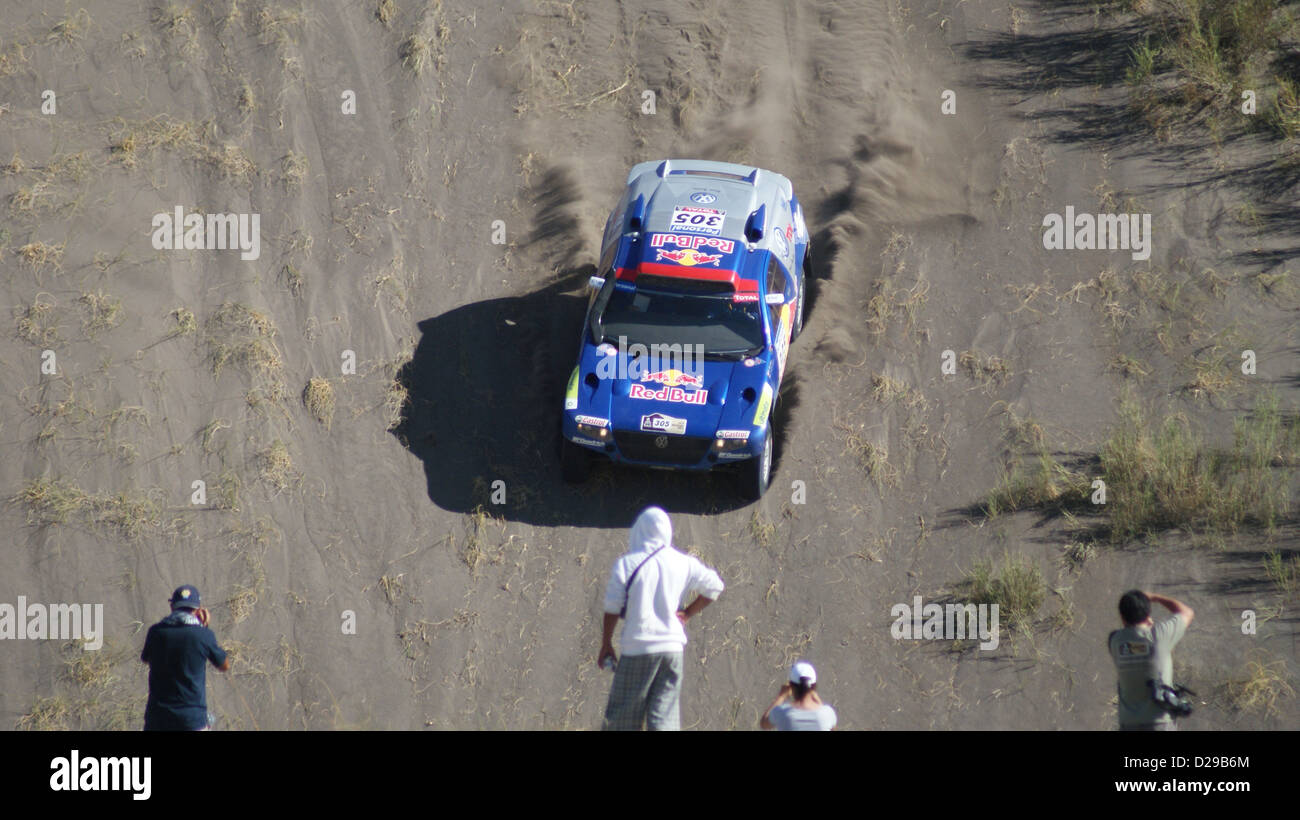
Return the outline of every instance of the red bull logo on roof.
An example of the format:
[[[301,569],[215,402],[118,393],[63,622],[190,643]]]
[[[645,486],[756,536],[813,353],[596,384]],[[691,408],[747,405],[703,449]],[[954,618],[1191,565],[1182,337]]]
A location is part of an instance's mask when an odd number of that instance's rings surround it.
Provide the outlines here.
[[[722,254],[706,254],[690,249],[671,251],[661,249],[656,251],[657,255],[655,262],[667,260],[684,266],[715,265],[722,259]]]
[[[657,233],[650,236],[650,247],[659,248],[666,246],[670,246],[682,249],[698,250],[702,248],[714,249],[724,254],[731,254],[736,246],[733,240],[707,236],[689,236],[666,233]]]

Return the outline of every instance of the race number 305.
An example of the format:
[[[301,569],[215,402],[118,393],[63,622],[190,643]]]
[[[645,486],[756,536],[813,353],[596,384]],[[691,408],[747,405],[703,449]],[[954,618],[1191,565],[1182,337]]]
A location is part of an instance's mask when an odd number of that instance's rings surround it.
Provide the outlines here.
[[[720,235],[726,212],[715,209],[687,206],[675,207],[672,215],[671,224],[671,230]]]

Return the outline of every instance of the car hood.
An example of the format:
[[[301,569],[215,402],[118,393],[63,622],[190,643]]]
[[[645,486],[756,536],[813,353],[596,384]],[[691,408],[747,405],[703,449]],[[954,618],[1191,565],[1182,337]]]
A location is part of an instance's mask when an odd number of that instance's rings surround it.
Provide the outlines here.
[[[635,370],[586,381],[581,386],[580,412],[610,419],[615,430],[655,432],[696,437],[712,437],[720,429],[751,430],[755,406],[763,392],[768,368],[768,356],[740,361],[706,361],[694,363],[683,371],[669,368],[642,373]],[[583,376],[600,370],[601,357],[589,347],[581,368]]]

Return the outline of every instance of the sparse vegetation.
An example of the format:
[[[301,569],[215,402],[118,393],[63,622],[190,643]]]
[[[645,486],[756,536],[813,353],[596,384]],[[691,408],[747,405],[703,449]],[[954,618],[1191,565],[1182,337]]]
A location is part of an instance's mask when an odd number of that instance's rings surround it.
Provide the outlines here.
[[[1294,16],[1275,0],[1159,0],[1146,15],[1152,35],[1131,50],[1126,79],[1132,90],[1133,104],[1161,138],[1168,139],[1175,124],[1192,123],[1215,129],[1237,125],[1249,127],[1251,118],[1234,117],[1244,89],[1255,91],[1259,98],[1260,124],[1287,140],[1294,132],[1296,91],[1279,63],[1287,41],[1294,40],[1298,30]]]
[[[259,453],[259,478],[277,491],[284,491],[297,484],[299,477],[293,468],[291,459],[287,447],[283,441],[276,439],[271,445]]]
[[[301,295],[304,285],[304,278],[300,269],[291,262],[284,264],[281,270],[283,277],[290,292],[296,297]]]
[[[121,320],[122,300],[107,295],[101,290],[81,294],[80,301],[85,313],[83,324],[83,329],[86,334],[91,337],[102,331],[115,327]]]
[[[238,109],[242,115],[247,116],[253,113],[257,110],[258,106],[256,94],[251,84],[245,79],[241,84],[236,103]]]
[[[1286,598],[1294,597],[1300,590],[1300,555],[1292,554],[1289,559],[1284,558],[1281,553],[1274,551],[1266,556],[1264,560],[1265,573],[1280,594]]]
[[[23,261],[35,272],[40,272],[49,264],[56,269],[60,268],[66,242],[55,246],[41,241],[27,243],[17,249],[17,253]]]
[[[214,376],[218,376],[226,365],[233,365],[249,376],[274,381],[281,368],[281,358],[274,342],[277,331],[269,316],[244,305],[227,302],[207,321],[209,362]]]
[[[1146,537],[1173,528],[1195,533],[1231,533],[1243,528],[1274,528],[1290,513],[1288,486],[1300,458],[1300,425],[1281,414],[1276,394],[1266,394],[1253,412],[1234,421],[1234,444],[1227,450],[1213,449],[1182,414],[1172,414],[1153,425],[1135,402],[1127,400],[1121,405],[1121,419],[1099,451],[1098,475],[1106,484],[1107,502],[1104,507],[1090,505],[1091,477],[1068,468],[1042,449],[1028,467],[1015,463],[980,508],[988,517],[1025,508],[1105,515],[1106,523],[1098,527],[1115,543]]]
[[[771,543],[776,531],[776,526],[754,511],[751,515],[748,525],[748,531],[753,542],[761,547],[768,547]]]
[[[1256,652],[1247,663],[1244,674],[1221,685],[1221,691],[1230,706],[1240,711],[1261,713],[1266,717],[1276,716],[1279,712],[1278,705],[1281,700],[1295,698],[1295,691],[1289,679],[1286,660],[1281,658],[1271,660],[1262,652]]]
[[[1141,362],[1125,354],[1120,353],[1114,358],[1109,366],[1111,370],[1117,371],[1126,378],[1137,379],[1144,379],[1152,373],[1149,368]]]
[[[1072,570],[1077,570],[1081,568],[1096,555],[1097,546],[1092,540],[1080,541],[1071,540],[1065,547],[1063,555],[1067,567]]]
[[[84,8],[80,8],[74,13],[56,23],[52,28],[48,37],[49,42],[59,45],[69,45],[82,41],[92,22],[88,11]]]
[[[213,445],[216,434],[223,429],[228,429],[232,426],[226,419],[216,418],[207,424],[200,432],[202,440],[201,444],[204,455],[210,455],[217,450]]]
[[[329,380],[320,378],[311,378],[303,391],[303,401],[309,413],[329,430],[335,410],[335,394],[333,385]]]
[[[973,350],[968,350],[961,353],[958,360],[958,365],[977,381],[986,386],[993,384],[1002,385],[1009,379],[1011,374],[1009,366],[1003,359],[992,355],[985,355]]]
[[[1091,483],[1086,475],[1068,469],[1045,451],[1041,451],[1027,464],[1016,458],[1009,470],[1005,470],[998,485],[983,502],[983,513],[989,517],[995,517],[1003,513],[1024,509],[1044,509],[1067,510],[1088,504]]]
[[[15,725],[15,729],[21,731],[38,731],[69,730],[73,728],[72,724],[74,705],[64,694],[45,697],[38,697],[28,712],[20,717]]]
[[[891,277],[882,277],[874,282],[871,296],[866,304],[866,325],[873,336],[880,336],[884,334],[895,319],[903,319],[906,328],[909,332],[916,327],[920,309],[926,302],[930,283],[922,279],[917,281],[910,289],[904,290],[894,287]]]
[[[1220,452],[1208,447],[1186,418],[1176,414],[1166,417],[1161,424],[1151,425],[1137,405],[1129,401],[1121,409],[1121,421],[1101,450],[1101,471],[1108,488],[1108,514],[1112,541],[1122,541],[1173,528],[1201,531],[1233,532],[1243,526],[1272,527],[1288,512],[1287,470],[1300,456],[1300,431],[1293,425],[1284,425],[1276,395],[1267,395],[1260,401],[1254,414],[1236,419],[1232,450]]]
[[[1047,587],[1041,572],[1035,563],[1023,557],[1006,552],[1000,564],[990,561],[979,562],[967,573],[960,585],[962,598],[976,604],[998,605],[999,620],[1023,632],[1031,631],[1034,620],[1046,597]]]
[[[90,178],[92,171],[90,161],[84,152],[56,155],[44,165],[29,169],[17,153],[4,168],[5,172],[16,175],[26,175],[30,172],[30,179],[11,194],[8,200],[11,212],[17,217],[29,217],[65,213],[77,209],[81,204],[84,194],[84,183]],[[76,186],[70,191],[69,186]]]
[[[239,512],[241,507],[239,494],[243,487],[243,483],[239,476],[232,470],[225,470],[218,476],[217,483],[214,488],[214,496],[213,505],[218,509],[228,510],[234,512]]]
[[[281,160],[281,180],[285,186],[286,190],[291,190],[301,186],[307,175],[309,168],[309,164],[305,155],[290,150]]]
[[[88,525],[109,527],[128,540],[135,540],[145,532],[160,527],[162,508],[152,495],[133,491],[122,491],[115,493],[90,494],[73,484],[58,480],[42,478],[29,481],[13,499],[26,509],[29,523],[64,524],[75,518],[83,519]]]
[[[141,159],[159,150],[172,151],[187,159],[204,164],[216,170],[220,175],[246,182],[256,171],[256,167],[241,147],[231,144],[215,144],[208,136],[214,132],[213,128],[188,121],[180,121],[164,114],[145,120],[129,122],[119,118],[115,121],[110,143],[111,154],[126,168],[135,168]]]
[[[171,311],[168,316],[174,320],[176,326],[173,331],[172,336],[178,336],[191,335],[197,331],[197,321],[194,313],[190,310],[182,306]]]
[[[441,12],[441,0],[434,0],[422,16],[416,28],[402,42],[399,55],[404,66],[418,77],[430,68],[441,71],[445,57],[443,50],[445,42],[449,39],[450,33]]]
[[[276,44],[281,47],[294,43],[306,21],[305,15],[301,10],[277,6],[264,5],[253,16],[254,29],[262,45]]]
[[[56,306],[49,294],[38,294],[34,301],[19,311],[16,323],[17,336],[32,344],[44,346],[54,343],[58,338],[58,327],[53,321],[53,312]]]
[[[394,432],[401,426],[410,403],[409,389],[403,377],[403,370],[410,362],[413,356],[413,350],[408,349],[391,360],[384,363],[383,370],[385,376],[388,380],[383,405],[387,431]]]
[[[479,566],[484,562],[490,560],[487,550],[485,539],[487,527],[490,523],[501,524],[480,503],[466,516],[465,537],[460,548],[460,557],[472,573],[476,573]],[[499,553],[492,561],[499,560]]]
[[[888,460],[888,451],[885,445],[876,443],[866,433],[866,426],[860,423],[855,425],[848,422],[837,422],[834,426],[844,438],[846,451],[854,455],[876,485],[879,492],[886,485],[895,485],[898,480],[898,471]]]

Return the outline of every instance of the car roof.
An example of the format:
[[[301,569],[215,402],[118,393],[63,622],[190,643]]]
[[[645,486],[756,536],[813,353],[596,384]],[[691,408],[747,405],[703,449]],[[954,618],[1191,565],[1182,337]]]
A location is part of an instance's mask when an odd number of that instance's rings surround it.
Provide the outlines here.
[[[629,204],[628,219],[636,210],[632,203],[642,201],[641,224],[631,231],[640,236],[622,236],[624,245],[618,278],[633,279],[639,274],[655,273],[685,279],[731,280],[736,291],[756,291],[766,269],[770,250],[781,201],[790,202],[793,187],[785,176],[751,166],[703,160],[667,160],[639,163],[630,171],[625,201]],[[673,218],[679,210],[691,214],[721,215],[721,227],[711,232],[689,232],[674,230]],[[751,214],[764,207],[766,229],[757,242],[747,243],[745,233]],[[679,255],[685,250],[689,259],[710,259],[714,255],[722,255],[724,259],[691,266],[680,262],[666,264],[661,261],[666,254]]]
[[[627,202],[632,202],[642,195],[646,204],[644,232],[669,232],[674,210],[679,207],[698,207],[721,211],[726,214],[720,236],[744,242],[746,223],[751,213],[764,204],[769,227],[775,217],[775,204],[782,199],[788,202],[792,197],[792,185],[786,177],[757,167],[704,160],[669,160],[637,164],[629,173]],[[766,248],[771,235],[769,230],[754,246]],[[710,201],[692,200],[698,193],[711,197]]]

